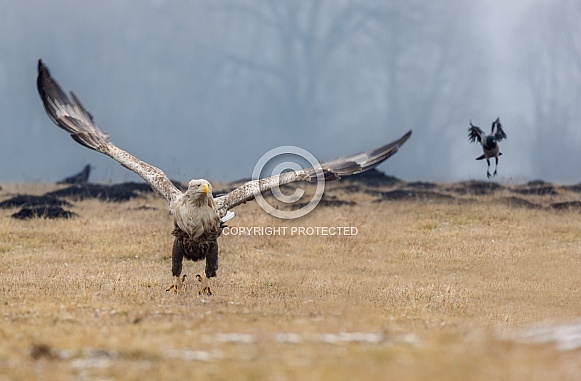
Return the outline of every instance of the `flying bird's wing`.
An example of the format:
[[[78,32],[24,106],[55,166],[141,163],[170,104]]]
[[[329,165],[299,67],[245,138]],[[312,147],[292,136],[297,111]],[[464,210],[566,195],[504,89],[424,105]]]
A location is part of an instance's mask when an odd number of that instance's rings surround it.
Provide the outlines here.
[[[161,170],[138,159],[125,151],[120,149],[109,141],[109,135],[102,130],[94,123],[91,115],[83,106],[75,94],[71,92],[72,102],[62,90],[58,84],[50,75],[48,68],[39,59],[38,69],[37,87],[45,109],[51,120],[58,126],[68,132],[75,141],[86,147],[109,156],[117,161],[123,166],[133,171],[143,178],[149,185],[169,202],[178,197],[181,193]]]
[[[498,118],[493,122],[492,127],[492,135],[494,135],[498,141],[500,141],[507,138],[507,136],[503,130],[499,118]]]
[[[486,135],[482,129],[477,126],[475,126],[470,122],[470,127],[468,130],[469,132],[468,137],[470,141],[470,142],[474,142],[478,139],[478,142],[482,143],[486,136]]]
[[[377,166],[397,152],[400,147],[412,136],[411,130],[398,139],[375,149],[322,162],[321,167],[322,172],[326,181],[336,180],[342,177],[360,173],[367,171]],[[281,185],[299,181],[317,181],[317,168],[310,167],[310,168],[286,172],[273,176],[257,180],[250,181],[239,187],[227,194],[215,199],[216,206],[221,216],[225,214],[228,210],[247,201],[254,199],[257,194],[262,193],[274,187]]]

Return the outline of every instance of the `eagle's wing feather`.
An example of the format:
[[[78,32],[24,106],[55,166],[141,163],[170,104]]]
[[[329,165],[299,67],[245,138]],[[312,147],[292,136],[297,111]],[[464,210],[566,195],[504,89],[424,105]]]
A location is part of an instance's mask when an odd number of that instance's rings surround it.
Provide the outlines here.
[[[364,172],[373,168],[380,164],[398,151],[398,149],[413,135],[411,130],[395,141],[374,149],[356,154],[340,157],[322,162],[320,170],[326,181],[337,180],[343,176],[347,176]],[[250,181],[226,194],[215,199],[215,203],[220,215],[224,215],[228,210],[245,202],[254,199],[257,194],[262,193],[277,186],[299,181],[317,181],[317,168],[310,167],[302,170],[285,172],[280,174],[257,180]]]
[[[169,202],[173,201],[182,194],[173,184],[161,170],[138,159],[127,152],[117,147],[109,141],[109,135],[95,124],[91,115],[83,106],[75,94],[71,92],[72,102],[62,90],[56,81],[52,79],[47,67],[39,59],[38,70],[37,87],[45,109],[51,120],[58,126],[68,132],[75,141],[86,147],[109,156],[117,161],[123,166],[131,170],[143,178],[152,188]]]
[[[353,175],[367,171],[375,167],[383,162],[396,153],[401,146],[411,137],[412,131],[411,130],[396,140],[374,149],[349,156],[340,157],[322,162],[321,165],[324,171],[329,171],[339,176],[337,177]]]

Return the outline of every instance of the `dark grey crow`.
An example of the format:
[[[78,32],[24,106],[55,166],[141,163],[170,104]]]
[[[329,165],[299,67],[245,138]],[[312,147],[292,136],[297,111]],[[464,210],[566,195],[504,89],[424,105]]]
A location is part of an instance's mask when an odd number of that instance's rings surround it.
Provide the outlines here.
[[[503,130],[498,117],[492,124],[491,134],[487,135],[481,128],[473,125],[471,121],[468,135],[470,142],[475,142],[476,139],[483,147],[484,154],[475,159],[480,160],[486,158],[488,166],[487,169],[487,178],[492,177],[489,171],[490,163],[490,158],[494,157],[496,162],[495,170],[493,176],[497,176],[498,157],[503,154],[500,152],[498,142],[508,137]]]
[[[55,184],[72,184],[77,185],[82,184],[86,184],[88,181],[91,170],[94,167],[89,164],[87,164],[80,172],[74,175],[67,177],[62,180],[59,181]]]

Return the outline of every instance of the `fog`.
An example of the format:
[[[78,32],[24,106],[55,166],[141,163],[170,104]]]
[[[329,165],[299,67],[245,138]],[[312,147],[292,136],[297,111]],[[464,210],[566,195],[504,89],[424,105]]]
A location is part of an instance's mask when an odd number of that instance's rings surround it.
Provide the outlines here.
[[[257,161],[266,151],[285,144],[304,148],[321,160],[373,148],[414,130],[412,140],[378,169],[405,180],[452,181],[486,178],[486,162],[473,160],[482,154],[481,148],[466,139],[470,120],[487,131],[498,116],[509,138],[502,142],[497,181],[518,183],[535,179],[568,183],[581,182],[581,106],[581,3],[573,0],[524,0],[508,2],[499,0],[393,1],[303,0],[97,1],[57,0],[44,2],[33,0],[3,0],[0,5],[0,182],[52,182],[79,171],[87,162],[94,165],[91,181],[104,182],[133,181],[139,178],[109,158],[78,145],[47,118],[36,90],[37,59],[42,58],[65,91],[73,90],[117,146],[162,169],[170,178],[183,181],[193,178],[226,181],[250,177]]]

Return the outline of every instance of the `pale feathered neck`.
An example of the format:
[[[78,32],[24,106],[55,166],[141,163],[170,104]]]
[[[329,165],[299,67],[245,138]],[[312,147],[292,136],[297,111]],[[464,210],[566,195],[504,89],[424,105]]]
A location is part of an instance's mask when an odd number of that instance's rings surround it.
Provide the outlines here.
[[[203,193],[196,193],[190,194],[186,193],[184,198],[186,203],[190,203],[195,206],[200,207],[204,205],[208,205],[209,206],[213,204],[213,199],[211,195],[207,195]]]
[[[201,194],[190,195],[186,193],[170,207],[176,225],[182,230],[187,233],[192,237],[197,237],[207,230],[213,231],[219,229],[220,225],[220,219],[211,193],[207,195]]]

